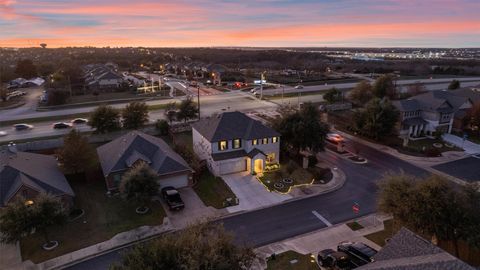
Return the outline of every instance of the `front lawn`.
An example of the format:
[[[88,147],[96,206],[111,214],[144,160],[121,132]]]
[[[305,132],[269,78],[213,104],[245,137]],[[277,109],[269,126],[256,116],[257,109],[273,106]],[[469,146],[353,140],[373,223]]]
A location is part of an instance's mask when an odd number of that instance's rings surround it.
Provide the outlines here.
[[[408,145],[405,147],[402,145],[397,146],[396,148],[399,152],[411,155],[420,156],[434,157],[441,156],[441,153],[449,151],[462,151],[462,150],[452,145],[447,146],[445,142],[441,139],[433,139],[425,138],[427,139],[413,140],[409,140]],[[442,147],[435,147],[434,144],[437,144]]]
[[[281,164],[279,169],[269,172],[264,172],[258,179],[266,186],[269,191],[276,191],[282,193],[288,193],[293,186],[308,185],[315,183],[324,184],[330,181],[332,177],[330,169],[315,167],[304,169],[297,163],[290,159],[288,162]]]
[[[57,240],[60,244],[57,248],[51,251],[45,251],[40,247],[44,242],[42,236],[35,234],[26,238],[21,241],[21,252],[23,260],[32,260],[34,264],[74,251],[109,239],[118,233],[136,228],[143,225],[159,225],[163,223],[163,219],[166,215],[160,203],[156,202],[152,202],[149,206],[151,210],[147,215],[139,215],[135,213],[136,205],[125,202],[118,196],[107,198],[106,193],[105,183],[100,170],[92,175],[88,175],[87,180],[81,179],[77,177],[68,177],[70,183],[76,195],[75,200],[76,207],[84,210],[85,214],[81,217],[59,228],[52,228],[51,233],[52,240]]]
[[[287,251],[277,255],[276,254],[275,259],[268,258],[267,265],[267,270],[316,270],[320,269],[312,257],[308,255],[303,255],[294,251]]]
[[[365,228],[362,225],[355,221],[354,222],[350,222],[346,224],[350,229],[354,231],[359,230]]]
[[[207,206],[211,206],[218,209],[226,207],[227,198],[231,198],[233,203],[235,202],[235,195],[221,177],[216,177],[207,170],[204,170],[198,181],[193,188],[198,195],[201,199]]]
[[[392,237],[397,233],[400,228],[400,227],[395,224],[394,223],[393,219],[389,219],[389,220],[384,221],[384,230],[373,233],[365,236],[368,239],[382,247],[386,244],[386,240]]]

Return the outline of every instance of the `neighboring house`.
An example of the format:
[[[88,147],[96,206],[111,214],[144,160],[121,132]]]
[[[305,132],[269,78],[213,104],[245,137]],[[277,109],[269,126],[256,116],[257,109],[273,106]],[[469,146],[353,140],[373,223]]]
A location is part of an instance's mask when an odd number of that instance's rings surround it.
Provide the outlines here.
[[[362,270],[444,270],[476,270],[467,264],[412,232],[406,228],[402,228],[398,233],[394,235],[378,253],[374,257],[374,262],[368,264],[355,269]]]
[[[0,207],[3,207],[10,202],[20,196],[34,203],[36,196],[41,193],[48,193],[58,197],[63,201],[66,206],[71,206],[73,202],[74,193],[68,182],[62,172],[58,169],[57,161],[53,156],[37,154],[25,152],[19,152],[14,144],[10,144],[7,150],[0,151]]]
[[[226,112],[215,117],[206,118],[192,124],[193,146],[195,154],[202,160],[206,160],[210,170],[217,176],[227,174],[245,171],[252,173],[261,173],[267,164],[279,163],[280,139],[280,134],[276,131],[251,118],[240,112]]]
[[[454,123],[455,115],[464,117],[466,111],[472,107],[473,103],[469,97],[459,95],[451,91],[440,91],[431,91],[404,100],[394,101],[393,104],[400,112],[400,121],[399,134],[403,136],[407,136],[411,138],[429,136],[434,135],[434,132],[451,133]]]
[[[96,90],[115,89],[120,87],[124,80],[122,75],[119,74],[113,69],[109,66],[103,65],[90,65],[85,68],[85,77],[84,75],[85,83],[85,88],[92,90]]]
[[[138,162],[146,162],[160,177],[159,183],[161,187],[169,186],[173,186],[177,188],[185,187],[191,184],[191,180],[192,170],[186,162],[165,143],[162,139],[137,131],[132,131],[110,142],[97,148],[99,159],[106,182],[107,189],[110,191],[117,191],[123,175]]]

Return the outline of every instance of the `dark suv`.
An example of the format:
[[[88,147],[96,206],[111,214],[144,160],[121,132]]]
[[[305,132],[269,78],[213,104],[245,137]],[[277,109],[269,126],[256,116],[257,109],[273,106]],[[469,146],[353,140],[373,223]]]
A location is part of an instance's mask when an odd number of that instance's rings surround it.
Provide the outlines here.
[[[170,210],[179,210],[184,209],[185,205],[179,194],[178,190],[173,187],[169,186],[161,189],[161,193],[163,198],[168,206]]]
[[[373,257],[377,252],[376,250],[365,244],[360,242],[341,242],[337,247],[337,251],[346,253],[351,260],[354,265],[359,266],[369,263],[374,261]]]
[[[356,266],[351,263],[351,262],[347,254],[343,252],[334,251],[333,249],[327,249],[320,251],[317,256],[317,261],[318,265],[322,267],[327,269],[338,270],[349,270],[354,268]]]

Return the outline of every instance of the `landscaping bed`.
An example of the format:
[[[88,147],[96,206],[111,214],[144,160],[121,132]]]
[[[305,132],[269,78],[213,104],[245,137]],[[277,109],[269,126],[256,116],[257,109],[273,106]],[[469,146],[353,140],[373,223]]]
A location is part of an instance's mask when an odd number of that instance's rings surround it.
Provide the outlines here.
[[[355,221],[354,222],[350,222],[346,224],[351,230],[355,231],[365,228],[362,225]]]
[[[201,199],[207,206],[211,206],[218,209],[233,205],[235,205],[235,195],[221,177],[216,177],[207,170],[204,170],[197,183],[193,188],[197,194]],[[228,198],[231,198],[231,204],[226,203]]]
[[[86,176],[86,180],[71,176],[67,177],[75,194],[75,208],[85,210],[84,215],[72,221],[68,222],[63,226],[51,230],[51,239],[59,242],[59,246],[53,250],[49,251],[42,250],[42,245],[45,239],[39,234],[34,234],[24,239],[20,242],[21,252],[23,260],[30,260],[37,263],[92,245],[109,239],[118,233],[133,229],[145,225],[161,225],[165,216],[164,210],[159,202],[152,202],[147,206],[151,209],[149,213],[145,215],[139,215],[135,213],[136,205],[126,202],[117,196],[113,197],[107,197],[104,179],[100,170]]]
[[[267,270],[316,270],[321,269],[317,265],[313,258],[309,255],[304,255],[291,250],[277,255],[273,258],[271,257],[267,258]]]
[[[427,139],[413,140],[409,140],[408,145],[404,148],[402,144],[392,146],[396,149],[401,153],[415,156],[438,157],[444,152],[451,151],[464,151],[459,148],[454,146],[448,145],[441,139],[433,139],[425,138]]]

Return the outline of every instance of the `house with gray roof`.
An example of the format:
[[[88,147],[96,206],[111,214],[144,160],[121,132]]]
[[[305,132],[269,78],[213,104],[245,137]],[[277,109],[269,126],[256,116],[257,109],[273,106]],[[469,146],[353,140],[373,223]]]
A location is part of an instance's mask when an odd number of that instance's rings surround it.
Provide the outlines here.
[[[41,193],[48,193],[58,197],[63,201],[66,206],[71,206],[73,203],[74,192],[63,174],[58,168],[57,161],[53,156],[24,152],[19,152],[14,144],[9,144],[8,149],[0,151],[0,207],[4,207],[10,202],[21,196],[27,200],[34,202],[37,195]]]
[[[85,81],[85,87],[90,90],[113,89],[119,88],[124,80],[122,75],[118,74],[111,66],[107,65],[89,65],[85,67],[85,73],[84,77]]]
[[[448,270],[476,270],[474,268],[455,257],[409,230],[403,227],[399,232],[392,237],[387,243],[374,257],[374,262],[365,265],[355,269],[362,270]]]
[[[400,112],[400,117],[399,134],[411,138],[415,138],[434,135],[434,132],[451,133],[454,124],[454,120],[456,116],[460,117],[461,115],[465,116],[465,112],[473,106],[473,101],[467,96],[460,95],[452,91],[431,91],[403,100],[394,101],[393,104]]]
[[[247,171],[251,173],[262,173],[266,165],[279,163],[280,139],[280,134],[276,131],[240,112],[226,112],[217,116],[206,118],[197,122],[192,125],[193,146],[195,154],[202,160],[206,161],[211,172],[218,176],[233,173]]]
[[[101,166],[106,182],[107,189],[110,191],[117,191],[123,174],[133,167],[139,162],[146,162],[159,176],[159,183],[160,187],[171,186],[178,188],[185,187],[191,184],[192,176],[192,170],[184,159],[170,148],[170,146],[161,139],[144,133],[139,131],[132,131],[112,141],[97,148],[98,155]]]

